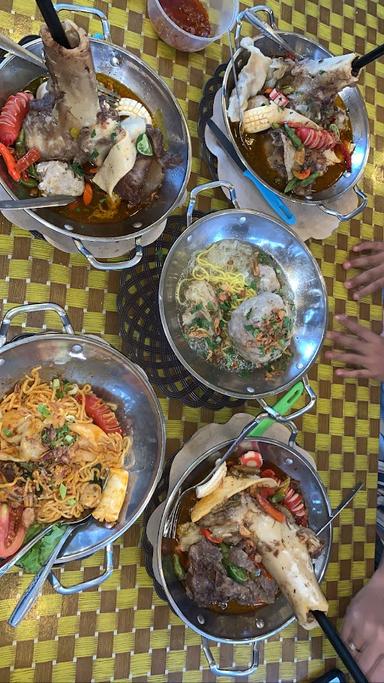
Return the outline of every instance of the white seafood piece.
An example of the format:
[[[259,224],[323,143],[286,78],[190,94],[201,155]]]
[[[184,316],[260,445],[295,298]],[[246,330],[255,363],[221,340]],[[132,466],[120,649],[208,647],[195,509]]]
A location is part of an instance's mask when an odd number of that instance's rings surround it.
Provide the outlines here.
[[[287,175],[289,181],[293,176],[293,172],[292,172],[295,161],[295,149],[293,145],[284,134],[281,134],[281,138],[283,146],[284,159],[284,163]]]
[[[118,102],[115,109],[120,116],[139,117],[144,119],[148,125],[152,125],[152,118],[148,110],[141,103],[136,100],[130,98],[126,98],[122,97]]]
[[[269,67],[265,85],[268,87],[275,87],[278,80],[282,79],[285,74],[290,70],[295,63],[291,60],[280,57],[278,58],[273,58],[271,62]]]
[[[41,83],[38,87],[36,91],[36,99],[41,99],[49,92],[49,88],[48,85],[49,81],[47,80]]]
[[[256,96],[262,88],[265,82],[272,59],[266,56],[255,46],[251,38],[247,37],[242,39],[241,46],[250,52],[250,56],[248,62],[243,68],[238,76],[238,87],[233,90],[230,97],[228,109],[228,117],[233,122],[240,122],[240,109],[245,112],[249,98]]]
[[[216,488],[220,485],[222,481],[225,477],[227,472],[227,468],[226,463],[223,463],[209,480],[204,484],[200,485],[196,487],[196,496],[198,499],[203,498],[208,495],[214,492]]]
[[[268,107],[264,106],[258,107],[245,111],[243,119],[244,130],[248,133],[255,133],[267,130],[274,124],[291,123],[299,123],[303,126],[314,128],[320,128],[317,124],[305,116],[295,111],[288,108],[282,108],[272,102]]]
[[[120,123],[121,127],[127,132],[131,139],[134,143],[140,135],[145,132],[146,128],[146,122],[144,118],[138,116],[136,117],[130,117],[124,120]]]
[[[36,169],[40,179],[38,187],[43,196],[57,195],[59,194],[73,196],[81,196],[84,190],[84,179],[77,177],[67,163],[60,161],[47,161],[36,164]]]
[[[98,505],[92,512],[92,516],[100,522],[114,523],[117,521],[125,499],[129,478],[129,474],[126,470],[115,468],[110,468],[107,483],[102,493],[101,499]]]
[[[354,52],[349,54],[317,60],[305,59],[297,63],[292,70],[292,74],[295,78],[293,86],[302,92],[312,93],[319,89],[325,92],[327,96],[338,93],[344,88],[358,82],[358,76],[352,75],[352,64],[357,55]]]
[[[269,106],[270,102],[268,98],[263,95],[256,95],[255,97],[251,97],[248,101],[247,106],[247,110],[263,106]]]
[[[127,123],[124,127],[125,136],[116,143],[109,152],[100,169],[94,177],[94,182],[103,190],[111,196],[116,185],[133,167],[136,161],[137,153],[135,143],[138,136],[145,132],[146,125],[144,119],[138,118],[134,119],[127,119]],[[130,126],[127,125],[130,121]]]

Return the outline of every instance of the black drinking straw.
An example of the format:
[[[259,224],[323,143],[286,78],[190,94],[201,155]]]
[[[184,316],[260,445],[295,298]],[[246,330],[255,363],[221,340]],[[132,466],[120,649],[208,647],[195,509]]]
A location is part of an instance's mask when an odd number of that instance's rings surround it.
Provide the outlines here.
[[[383,55],[384,55],[384,44],[377,47],[363,56],[355,58],[352,64],[352,74],[357,75],[361,68],[363,68]]]
[[[71,48],[64,30],[51,0],[36,0],[37,4],[50,32],[52,37],[55,42],[68,49],[72,49]]]
[[[341,638],[331,622],[328,618],[325,613],[318,610],[313,610],[312,613],[329,641],[351,675],[355,683],[368,683],[367,679],[350,652],[348,648]]]

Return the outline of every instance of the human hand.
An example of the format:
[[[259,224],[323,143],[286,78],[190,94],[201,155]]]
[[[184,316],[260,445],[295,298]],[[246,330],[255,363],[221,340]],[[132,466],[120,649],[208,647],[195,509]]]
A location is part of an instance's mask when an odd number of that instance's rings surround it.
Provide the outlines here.
[[[345,287],[350,290],[356,290],[353,295],[353,299],[357,300],[384,287],[384,242],[364,242],[353,247],[353,251],[358,253],[371,252],[370,254],[360,256],[352,260],[347,260],[343,265],[344,269],[357,268],[365,271],[345,282]]]
[[[383,683],[384,679],[384,569],[382,564],[366,585],[357,594],[352,600],[347,609],[342,628],[341,635],[361,669],[371,683]]]
[[[337,350],[331,350],[326,352],[326,358],[344,363],[348,366],[352,366],[356,369],[346,368],[337,368],[336,374],[343,377],[364,378],[372,378],[380,381],[384,381],[384,338],[359,324],[353,319],[343,315],[336,315],[336,320],[342,323],[348,332],[338,332],[332,331],[328,332],[327,336],[334,344]]]

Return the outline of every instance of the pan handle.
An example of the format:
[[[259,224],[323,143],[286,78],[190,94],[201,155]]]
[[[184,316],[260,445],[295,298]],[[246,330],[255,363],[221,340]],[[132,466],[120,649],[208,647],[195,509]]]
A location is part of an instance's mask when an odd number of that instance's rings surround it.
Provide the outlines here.
[[[138,237],[136,241],[136,247],[135,254],[130,260],[119,262],[110,262],[112,263],[98,261],[79,239],[75,239],[73,240],[76,247],[81,254],[87,259],[91,266],[98,270],[107,271],[118,271],[131,268],[137,265],[141,260],[143,256],[143,248]]]
[[[112,544],[108,544],[105,548],[105,558],[104,560],[105,568],[102,574],[92,579],[67,587],[63,586],[59,580],[53,572],[50,573],[48,578],[52,586],[56,592],[62,595],[70,595],[89,589],[98,587],[100,585],[110,577],[113,571],[113,548]]]
[[[54,303],[46,302],[45,303],[27,304],[22,305],[12,308],[5,314],[0,326],[0,348],[5,345],[11,321],[15,316],[21,313],[27,314],[32,312],[47,311],[53,311],[59,316],[62,322],[64,329],[67,334],[73,335],[74,331],[66,312],[62,307]]]
[[[241,37],[242,24],[244,20],[249,20],[248,14],[256,15],[259,12],[265,12],[267,15],[267,19],[268,23],[266,25],[270,27],[274,30],[278,29],[277,25],[275,21],[275,17],[272,8],[266,5],[258,5],[251,8],[247,9],[243,11],[238,14],[236,22],[235,39],[235,44],[238,49],[240,46],[240,35]],[[261,21],[256,17],[254,18]]]
[[[88,7],[76,4],[74,4],[63,2],[65,3],[61,3],[55,4],[55,8],[57,12],[64,10],[81,13],[86,13],[94,15],[98,17],[101,21],[103,33],[103,39],[106,41],[111,43],[111,37],[109,23],[107,18],[105,14],[99,9],[95,7]]]
[[[214,189],[218,187],[225,188],[229,191],[230,200],[235,208],[239,209],[240,207],[238,203],[235,188],[232,184],[226,181],[217,180],[207,183],[198,186],[192,189],[190,193],[190,198],[187,211],[187,228],[191,225],[193,221],[193,212],[195,207],[197,196],[198,194],[207,190]]]
[[[336,210],[328,208],[325,204],[319,204],[317,207],[327,214],[336,217],[340,222],[347,221],[351,219],[363,211],[366,207],[368,202],[368,198],[364,191],[362,190],[356,185],[353,189],[358,196],[361,200],[361,201],[355,209],[350,212],[346,214],[342,214]]]
[[[234,677],[238,678],[248,676],[255,672],[259,664],[259,655],[258,642],[256,641],[249,644],[252,645],[252,660],[250,666],[247,668],[242,669],[238,668],[221,669],[217,664],[209,645],[210,640],[202,636],[202,647],[210,669],[213,674],[217,676],[221,676]]]
[[[275,420],[281,423],[286,423],[291,422],[297,419],[307,412],[310,411],[315,404],[317,399],[317,395],[312,388],[309,383],[307,375],[305,375],[302,379],[305,391],[310,400],[301,408],[287,415],[282,415],[271,406],[262,398],[258,398],[258,402],[264,410],[271,417]]]

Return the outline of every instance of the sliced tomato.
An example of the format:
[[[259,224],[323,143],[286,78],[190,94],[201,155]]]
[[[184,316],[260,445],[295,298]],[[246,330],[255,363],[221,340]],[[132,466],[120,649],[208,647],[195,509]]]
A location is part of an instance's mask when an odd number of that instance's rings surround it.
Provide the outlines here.
[[[35,147],[33,147],[28,150],[26,154],[19,159],[16,164],[17,170],[21,173],[25,171],[33,164],[40,160],[41,156],[40,151]]]
[[[240,458],[240,463],[243,465],[259,468],[263,465],[263,459],[261,455],[258,451],[250,450],[243,454]]]
[[[200,528],[200,533],[209,541],[214,544],[219,544],[223,542],[223,538],[215,537],[212,533],[210,529],[206,528]]]
[[[86,395],[85,400],[85,412],[94,422],[98,426],[106,433],[118,433],[122,435],[124,434],[113,411],[105,404],[103,400],[94,394],[91,393]],[[81,397],[78,397],[79,402],[81,402]]]
[[[256,494],[256,499],[259,505],[265,513],[272,517],[275,520],[280,523],[283,523],[286,519],[284,513],[279,510],[272,505],[269,501],[260,494]]]
[[[5,503],[0,505],[0,558],[4,559],[13,555],[21,546],[25,537],[26,530],[21,521],[22,507],[18,510],[13,509]]]

